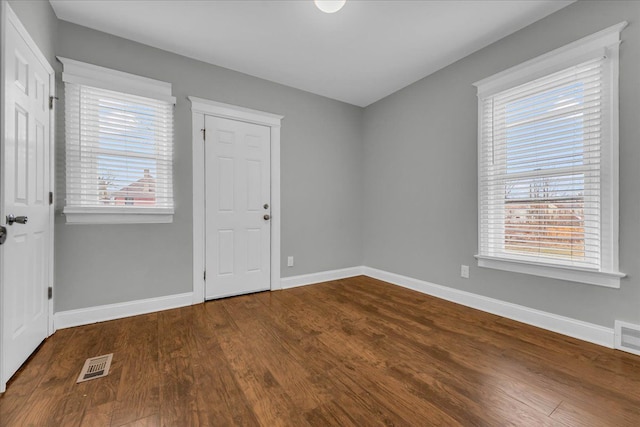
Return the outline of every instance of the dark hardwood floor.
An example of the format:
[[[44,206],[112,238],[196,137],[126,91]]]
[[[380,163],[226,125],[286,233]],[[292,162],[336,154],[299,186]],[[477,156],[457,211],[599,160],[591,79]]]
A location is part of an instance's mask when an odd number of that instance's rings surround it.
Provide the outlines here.
[[[317,285],[224,299],[190,307],[59,331],[46,341],[8,385],[7,391],[0,399],[0,425],[5,426],[306,426],[443,425],[488,426],[640,426],[640,357],[604,348],[364,277],[359,277]],[[74,383],[86,358],[111,352],[115,353],[109,376],[79,384]]]

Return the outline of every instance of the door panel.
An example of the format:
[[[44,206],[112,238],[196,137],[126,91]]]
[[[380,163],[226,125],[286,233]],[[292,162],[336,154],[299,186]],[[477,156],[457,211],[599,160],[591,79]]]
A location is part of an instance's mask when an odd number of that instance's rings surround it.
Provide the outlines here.
[[[205,116],[205,126],[208,135],[205,145],[205,176],[206,186],[205,195],[206,227],[205,261],[207,274],[206,285],[206,298],[210,299],[270,289],[270,220],[263,217],[270,214],[270,129],[264,126],[210,116]]]
[[[5,128],[4,143],[0,157],[2,161],[2,211],[0,215],[0,224],[6,224],[8,239],[1,247],[2,265],[2,282],[4,299],[1,303],[3,320],[2,343],[2,383],[6,382],[46,337],[48,332],[48,308],[47,289],[50,283],[49,270],[50,231],[48,195],[50,184],[50,119],[47,99],[49,92],[49,73],[15,27],[9,18],[6,28],[4,75],[2,86],[5,96]],[[29,218],[25,224],[16,223],[9,225],[4,219],[10,214]]]
[[[226,212],[233,213],[234,209],[234,189],[235,185],[234,162],[234,158],[222,157],[217,158],[218,178],[218,212]]]

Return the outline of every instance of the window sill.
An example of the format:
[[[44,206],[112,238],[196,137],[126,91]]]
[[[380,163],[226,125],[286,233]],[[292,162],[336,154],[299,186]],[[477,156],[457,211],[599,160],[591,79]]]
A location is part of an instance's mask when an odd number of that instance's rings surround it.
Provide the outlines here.
[[[492,257],[481,255],[475,255],[479,267],[489,268],[533,275],[582,283],[613,288],[620,288],[620,278],[627,276],[623,273],[617,272],[606,272],[545,264],[516,260],[510,260],[502,258]]]
[[[124,207],[120,208],[106,207],[104,208],[65,208],[62,213],[65,215],[67,224],[144,224],[173,223],[173,209],[153,208],[138,208]]]

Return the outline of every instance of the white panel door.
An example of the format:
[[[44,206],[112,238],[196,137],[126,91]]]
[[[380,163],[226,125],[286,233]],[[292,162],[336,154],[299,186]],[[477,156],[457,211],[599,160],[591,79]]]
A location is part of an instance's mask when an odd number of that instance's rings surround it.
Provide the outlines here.
[[[6,226],[8,239],[0,248],[3,293],[2,310],[3,321],[2,336],[2,384],[8,380],[46,337],[48,333],[48,304],[50,232],[49,201],[50,178],[49,121],[49,73],[23,38],[11,19],[6,27],[4,75],[3,89],[5,93],[4,142],[1,153],[2,181],[0,224]],[[11,214],[28,219],[25,223],[16,222],[10,225],[6,217]]]
[[[206,298],[210,299],[261,291],[270,289],[270,127],[210,116],[205,116],[206,139],[205,144],[205,165],[206,187],[205,191],[206,231],[205,257],[206,269]]]

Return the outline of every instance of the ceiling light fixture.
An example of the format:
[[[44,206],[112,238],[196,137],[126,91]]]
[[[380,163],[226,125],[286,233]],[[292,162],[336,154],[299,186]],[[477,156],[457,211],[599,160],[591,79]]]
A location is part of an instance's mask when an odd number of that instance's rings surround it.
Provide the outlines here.
[[[338,11],[343,7],[347,0],[314,0],[315,5],[323,12],[328,13],[334,13]]]

